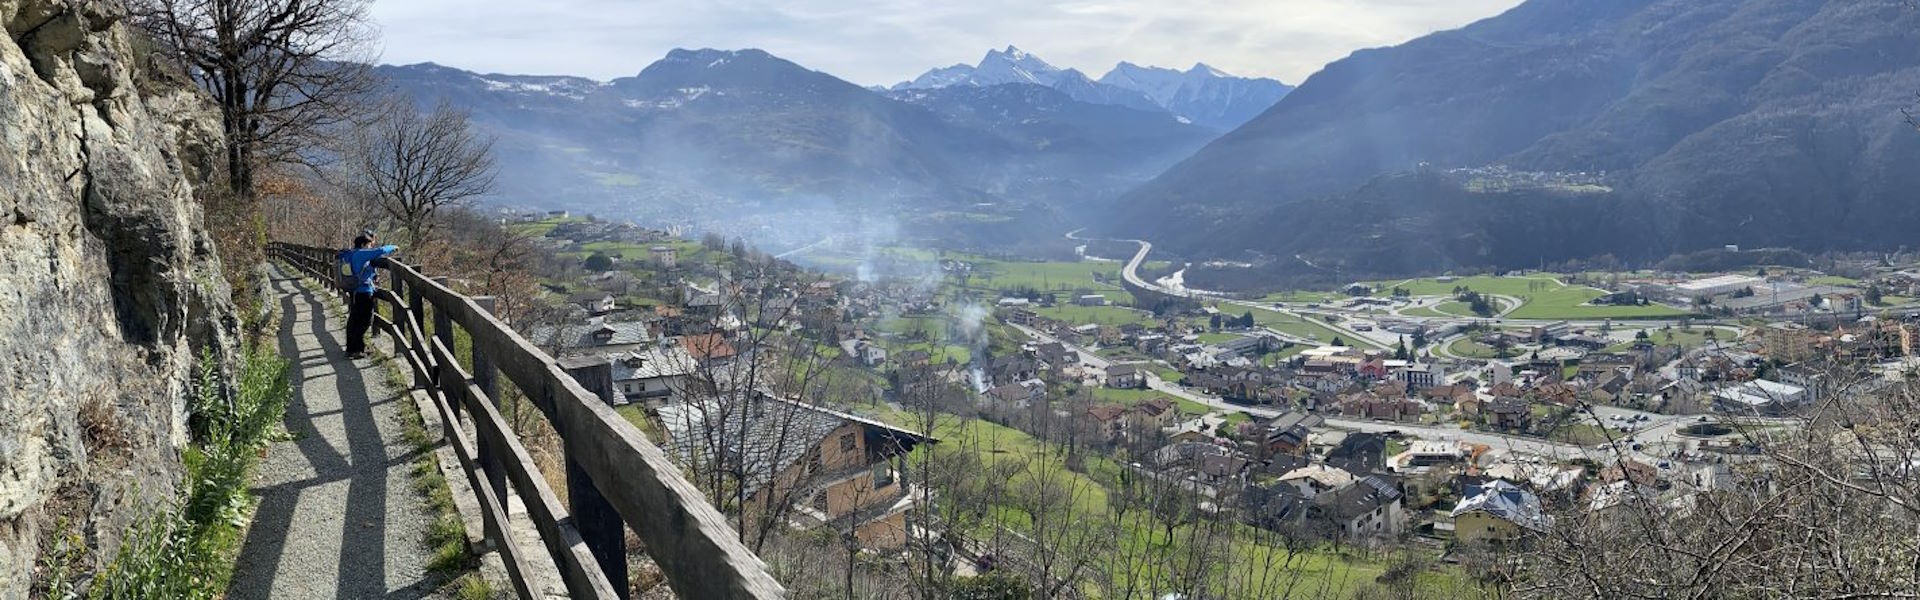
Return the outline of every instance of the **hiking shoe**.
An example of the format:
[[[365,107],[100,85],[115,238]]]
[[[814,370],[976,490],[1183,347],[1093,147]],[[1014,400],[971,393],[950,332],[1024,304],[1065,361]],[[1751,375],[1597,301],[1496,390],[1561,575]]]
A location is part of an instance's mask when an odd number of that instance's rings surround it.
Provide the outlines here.
[[[368,355],[364,352],[355,352],[353,353],[348,353],[346,356],[347,359],[352,360],[356,360],[365,359]]]

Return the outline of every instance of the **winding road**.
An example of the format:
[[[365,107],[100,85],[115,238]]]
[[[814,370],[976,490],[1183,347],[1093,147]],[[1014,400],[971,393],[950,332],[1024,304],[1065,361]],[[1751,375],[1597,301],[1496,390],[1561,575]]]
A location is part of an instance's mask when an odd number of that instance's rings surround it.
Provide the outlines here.
[[[1360,420],[1330,417],[1325,422],[1335,428],[1372,432],[1398,432],[1424,439],[1468,442],[1521,454],[1563,459],[1582,457],[1609,462],[1621,456],[1633,456],[1652,465],[1661,460],[1656,454],[1574,444],[1533,437],[1461,429],[1455,426]],[[1676,432],[1699,417],[1666,415],[1615,407],[1594,407],[1592,420],[1602,423],[1630,422],[1639,424],[1634,433],[1615,433],[1619,437],[1641,443],[1648,453],[1673,449],[1685,439]],[[1342,311],[1288,309],[1265,303],[1227,298],[1188,289],[1170,289],[1147,280],[1137,273],[1154,247],[1146,240],[1103,240],[1135,243],[1140,247],[1121,272],[1125,282],[1174,297],[1203,298],[1221,303],[1282,313],[1305,320],[1311,315],[1353,316]],[[1237,405],[1165,380],[1150,371],[1146,374],[1151,389],[1221,411],[1239,411],[1258,418],[1273,418],[1284,412],[1270,407]],[[1078,352],[1088,367],[1103,370],[1113,363],[1084,348],[1066,344]],[[1484,318],[1405,317],[1423,322],[1458,323],[1486,322]],[[1680,324],[1680,319],[1631,321],[1634,329]],[[1343,335],[1368,341],[1371,337],[1337,324],[1316,321]],[[1032,328],[1018,327],[1028,335],[1046,341],[1064,342]],[[1574,327],[1600,327],[1610,321],[1564,320]],[[1503,302],[1502,316],[1519,307],[1518,299],[1502,298],[1513,303]],[[1068,239],[1094,241],[1078,236],[1080,229],[1067,234]],[[1696,325],[1713,326],[1714,320],[1697,320]],[[1443,345],[1451,340],[1436,340],[1435,346]],[[1514,322],[1561,322],[1552,320]],[[1316,343],[1293,338],[1295,342]]]

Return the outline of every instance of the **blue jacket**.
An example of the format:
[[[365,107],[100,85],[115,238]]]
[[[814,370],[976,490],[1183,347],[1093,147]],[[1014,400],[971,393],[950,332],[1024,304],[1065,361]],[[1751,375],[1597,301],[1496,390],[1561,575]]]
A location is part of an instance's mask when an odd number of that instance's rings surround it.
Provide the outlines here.
[[[346,264],[351,270],[352,276],[359,282],[354,291],[364,293],[373,293],[377,290],[375,282],[378,269],[370,264],[375,259],[397,252],[398,247],[393,245],[387,245],[373,248],[341,250],[337,256],[337,261]]]

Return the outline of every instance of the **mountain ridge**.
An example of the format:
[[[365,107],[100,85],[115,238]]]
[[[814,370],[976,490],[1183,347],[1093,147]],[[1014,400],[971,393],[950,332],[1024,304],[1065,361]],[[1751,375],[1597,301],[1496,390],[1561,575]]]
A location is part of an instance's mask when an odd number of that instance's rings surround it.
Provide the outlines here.
[[[1244,123],[1285,96],[1293,88],[1273,79],[1237,77],[1201,63],[1185,72],[1155,67],[1143,67],[1123,61],[1097,80],[1074,68],[1059,68],[1011,44],[1004,49],[990,50],[977,65],[960,64],[932,69],[915,78],[887,88],[891,92],[959,86],[982,87],[1011,84],[1033,84],[1054,88],[1082,102],[1123,106],[1139,110],[1161,110],[1209,128],[1225,132]]]
[[[602,81],[560,75],[483,75],[440,65],[380,66],[378,72],[421,105],[444,99],[473,113],[474,124],[498,138],[502,192],[496,196],[529,207],[567,208],[663,224],[717,223],[784,238],[806,238],[872,225],[872,221],[891,214],[911,223],[874,225],[939,236],[957,235],[962,246],[990,239],[1002,242],[1030,234],[1031,239],[1055,239],[1065,206],[1112,199],[1194,150],[1215,134],[1165,114],[1084,103],[1050,88],[1003,90],[980,94],[932,91],[919,101],[896,99],[759,50],[675,49],[631,76]],[[772,247],[799,239],[761,240]],[[934,214],[960,223],[933,223]]]
[[[1269,110],[1122,198],[1109,228],[1114,234],[1146,237],[1171,250],[1199,256],[1251,257],[1279,267],[1301,255],[1354,270],[1417,270],[1464,264],[1510,268],[1591,257],[1585,251],[1650,262],[1671,253],[1729,244],[1793,246],[1808,250],[1889,248],[1905,242],[1900,232],[1920,225],[1920,210],[1900,198],[1919,182],[1920,140],[1900,115],[1920,86],[1920,16],[1893,2],[1838,3],[1815,0],[1634,0],[1615,3],[1530,0],[1499,16],[1388,48],[1363,50],[1330,64]],[[1500,226],[1491,210],[1441,221],[1405,217],[1427,213],[1433,185],[1380,187],[1380,178],[1462,170],[1449,197],[1490,199],[1493,193],[1552,193],[1559,184],[1528,186],[1605,172],[1604,192],[1581,197],[1610,209],[1582,217],[1642,223],[1660,235],[1627,236],[1605,244],[1561,244],[1565,251],[1543,256],[1514,251],[1511,239],[1541,236],[1548,228]],[[1371,243],[1419,260],[1383,261]],[[1505,167],[1507,175],[1473,175],[1484,167]],[[1383,213],[1355,211],[1364,196]]]

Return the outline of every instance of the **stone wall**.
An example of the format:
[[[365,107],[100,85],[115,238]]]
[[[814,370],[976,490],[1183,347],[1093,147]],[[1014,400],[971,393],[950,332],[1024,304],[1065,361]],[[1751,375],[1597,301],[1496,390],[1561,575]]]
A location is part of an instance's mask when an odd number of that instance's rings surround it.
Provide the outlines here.
[[[110,556],[126,524],[174,494],[181,474],[180,451],[188,439],[184,412],[199,354],[210,351],[222,365],[230,362],[234,325],[218,257],[204,229],[195,191],[219,163],[220,123],[203,96],[176,77],[164,77],[116,12],[105,2],[74,0],[0,0],[0,131],[0,600],[27,596],[40,547],[61,521],[95,547],[94,557]]]

